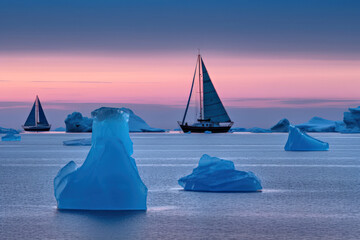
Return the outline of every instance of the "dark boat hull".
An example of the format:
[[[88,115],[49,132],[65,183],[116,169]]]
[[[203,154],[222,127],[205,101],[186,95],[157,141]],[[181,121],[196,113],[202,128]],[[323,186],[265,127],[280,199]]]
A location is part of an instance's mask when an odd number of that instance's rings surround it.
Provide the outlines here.
[[[213,133],[225,133],[229,131],[231,127],[232,126],[224,126],[212,127],[196,126],[180,125],[180,126],[183,131],[184,132],[188,132],[203,133],[206,131],[210,131]]]
[[[40,132],[49,131],[51,127],[51,125],[47,126],[23,126],[24,131],[35,132]]]

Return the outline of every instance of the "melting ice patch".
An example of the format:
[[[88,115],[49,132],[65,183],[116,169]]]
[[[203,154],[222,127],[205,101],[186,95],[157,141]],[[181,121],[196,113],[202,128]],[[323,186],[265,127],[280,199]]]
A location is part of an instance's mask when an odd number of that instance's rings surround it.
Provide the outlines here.
[[[82,138],[84,139],[79,139],[69,140],[63,141],[63,145],[68,146],[91,146],[91,142],[92,142],[91,138]]]
[[[133,152],[133,145],[129,135],[129,130],[128,123],[129,115],[120,109],[116,108],[107,108],[103,107],[92,112],[92,116],[94,120],[92,136],[93,143],[89,153],[83,165],[79,167],[72,161],[60,170],[54,180],[54,191],[58,209],[110,210],[146,210],[147,188],[142,181],[139,175],[135,161],[131,156]]]
[[[329,144],[325,142],[323,142],[310,136],[302,131],[296,127],[290,125],[289,129],[289,133],[287,142],[284,148],[287,151],[327,151],[329,148]]]
[[[2,141],[21,141],[21,136],[19,135],[15,135],[15,134],[11,132],[12,133],[9,133],[4,136],[1,137]]]
[[[236,170],[233,161],[225,160],[204,154],[200,159],[198,167],[194,169],[190,175],[181,178],[177,181],[185,190],[192,191],[199,191],[222,192],[251,192],[258,191],[262,189],[261,183],[258,177],[254,173],[250,172],[240,171]]]

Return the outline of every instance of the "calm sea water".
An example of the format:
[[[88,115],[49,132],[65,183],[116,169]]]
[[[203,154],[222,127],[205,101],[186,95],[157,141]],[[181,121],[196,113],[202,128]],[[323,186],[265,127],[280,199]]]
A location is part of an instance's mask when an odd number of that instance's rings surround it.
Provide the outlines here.
[[[0,142],[0,239],[360,239],[360,135],[322,134],[311,134],[330,143],[330,152],[285,152],[283,148],[288,134],[184,134],[168,133],[156,134],[148,133],[131,135],[134,145],[134,154],[142,179],[149,189],[148,196],[148,212],[60,211],[56,209],[56,203],[53,193],[53,178],[61,167],[72,159],[81,165],[91,147],[71,147],[62,145],[62,141],[79,138],[90,137],[90,134],[44,133],[46,134],[22,134],[22,142]],[[206,154],[234,161],[238,170],[250,170],[261,178],[264,191],[260,193],[202,193],[182,191],[177,183],[177,179],[190,173],[197,163],[201,155]]]

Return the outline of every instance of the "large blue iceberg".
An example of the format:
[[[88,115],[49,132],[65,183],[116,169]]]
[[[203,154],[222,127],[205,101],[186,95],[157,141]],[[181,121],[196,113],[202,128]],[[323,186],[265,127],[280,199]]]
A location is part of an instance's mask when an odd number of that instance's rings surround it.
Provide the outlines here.
[[[92,130],[92,122],[93,120],[91,118],[83,117],[81,113],[77,112],[73,112],[72,114],[69,114],[65,120],[66,128],[66,132],[91,132]],[[150,127],[144,120],[135,114],[134,113],[131,109],[125,108],[120,108],[120,110],[128,114],[129,116],[129,131],[132,132],[165,132],[165,130],[164,129],[154,128]]]
[[[336,121],[328,120],[323,118],[317,117],[313,117],[307,122],[302,124],[296,125],[296,127],[303,131],[310,132],[335,132],[339,130],[337,130],[343,123],[340,121]]]
[[[54,191],[58,209],[110,210],[146,210],[147,188],[142,181],[139,175],[135,161],[131,156],[133,152],[133,145],[129,135],[129,129],[128,124],[129,116],[130,115],[118,108],[107,108],[103,107],[92,112],[92,116],[94,120],[93,125],[92,139],[93,143],[89,153],[83,165],[79,167],[72,161],[60,170],[54,180]]]
[[[2,141],[21,141],[21,136],[19,135],[15,135],[15,134],[11,132],[12,133],[9,133],[4,136],[1,137]]]
[[[185,190],[192,191],[199,191],[222,192],[249,192],[260,191],[262,188],[261,183],[258,177],[251,172],[239,171],[235,169],[234,162],[214,157],[204,154],[200,159],[198,167],[193,170],[192,174],[186,176],[179,179],[178,182]]]
[[[287,142],[284,148],[287,151],[327,151],[329,148],[329,144],[327,143],[314,138],[303,132],[298,128],[290,125],[289,130],[289,134]]]

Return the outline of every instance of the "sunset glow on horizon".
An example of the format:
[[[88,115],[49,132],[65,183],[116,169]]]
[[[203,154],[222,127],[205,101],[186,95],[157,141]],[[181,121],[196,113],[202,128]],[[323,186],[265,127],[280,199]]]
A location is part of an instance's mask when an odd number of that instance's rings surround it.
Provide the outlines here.
[[[37,94],[43,101],[56,102],[95,102],[110,103],[114,102],[174,105],[181,105],[186,101],[189,91],[196,62],[196,54],[185,54],[178,51],[171,54],[142,55],[134,54],[73,54],[2,54],[0,58],[1,66],[0,70],[2,95],[0,101],[32,101]],[[325,98],[346,99],[357,99],[360,85],[360,60],[314,59],[305,58],[283,57],[236,56],[203,51],[203,58],[212,79],[218,92],[226,104],[232,106],[241,106],[241,99],[276,98],[302,98],[321,99]]]

